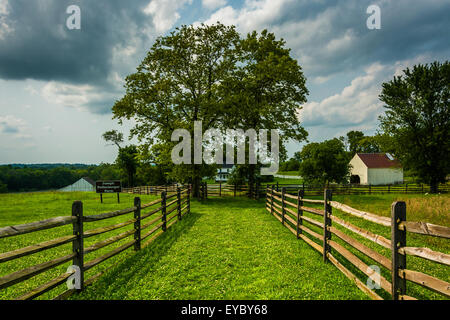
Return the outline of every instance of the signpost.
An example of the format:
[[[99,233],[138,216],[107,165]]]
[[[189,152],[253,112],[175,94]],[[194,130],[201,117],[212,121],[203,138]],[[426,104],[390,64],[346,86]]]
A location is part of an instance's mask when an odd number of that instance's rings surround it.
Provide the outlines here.
[[[103,196],[102,198],[103,193],[117,193],[117,197],[118,203],[120,203],[120,199],[119,195],[122,190],[121,180],[112,180],[110,181],[96,181],[96,193],[100,193],[101,204],[102,202],[103,204]]]

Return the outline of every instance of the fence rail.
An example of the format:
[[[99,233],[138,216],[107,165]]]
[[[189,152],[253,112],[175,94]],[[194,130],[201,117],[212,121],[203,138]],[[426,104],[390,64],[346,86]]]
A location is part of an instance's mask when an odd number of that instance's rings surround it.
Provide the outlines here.
[[[284,187],[287,195],[294,195],[298,190],[302,190],[305,196],[315,196],[322,195],[325,189],[331,190],[334,195],[353,195],[376,194],[422,194],[429,191],[429,186],[424,184],[387,185],[342,185],[332,184],[327,187],[314,185],[302,184],[283,184],[277,183],[273,185],[279,193]],[[210,184],[203,182],[200,189],[202,199],[210,197],[240,196],[245,195],[251,198],[256,199],[263,198],[267,189],[272,184],[262,184],[257,182],[252,185],[234,185],[220,182],[215,184]],[[444,184],[438,186],[438,192],[442,193],[446,193],[450,192],[450,184]],[[147,187],[139,187],[135,189],[135,193],[144,192]]]
[[[177,191],[178,185],[174,184],[173,185],[153,186],[141,186],[129,188],[123,188],[122,191],[124,193],[136,194],[145,195],[159,195],[163,192],[167,193],[165,194],[176,193]]]
[[[332,200],[332,190],[324,190],[324,200],[316,200],[304,198],[304,189],[297,190],[296,195],[289,194],[284,186],[281,190],[276,190],[275,186],[266,187],[266,209],[299,239],[303,240],[316,250],[322,254],[324,262],[329,261],[350,279],[364,292],[373,299],[382,300],[381,296],[363,282],[339,260],[343,258],[369,277],[373,277],[375,271],[349,250],[331,238],[335,236],[348,245],[388,270],[391,276],[390,280],[378,274],[381,288],[392,296],[394,300],[405,300],[416,299],[406,294],[406,281],[413,282],[447,297],[450,297],[450,283],[424,273],[407,269],[406,264],[407,256],[419,257],[430,261],[448,266],[450,265],[450,255],[425,248],[407,247],[406,242],[406,233],[410,232],[418,234],[450,239],[450,228],[422,222],[406,221],[406,206],[404,202],[393,202],[391,210],[391,218],[384,217],[371,213],[358,210],[344,204]],[[391,240],[382,236],[354,225],[332,214],[332,208],[337,209],[357,217],[391,229]],[[334,223],[385,248],[390,249],[391,256],[387,257],[376,250],[369,247],[333,226]],[[304,203],[323,204],[323,210],[304,206]],[[305,216],[304,212],[312,213],[314,217],[319,216],[321,220]],[[321,229],[321,234],[312,230],[310,226]],[[339,259],[333,253],[339,253]]]
[[[165,190],[161,191],[161,199],[142,205],[139,197],[135,198],[133,207],[111,212],[87,216],[83,216],[83,202],[75,201],[72,206],[72,216],[59,217],[25,224],[0,228],[0,238],[14,237],[29,233],[65,225],[72,224],[73,234],[61,237],[0,254],[0,263],[22,258],[35,253],[40,252],[66,244],[72,243],[72,253],[29,267],[11,273],[0,278],[0,290],[24,281],[72,260],[72,265],[79,268],[80,289],[68,289],[54,299],[61,299],[66,298],[76,291],[80,291],[100,277],[104,272],[99,273],[85,281],[84,276],[85,272],[118,254],[132,247],[137,251],[148,245],[177,221],[190,212],[190,188],[181,188],[177,187],[174,195],[167,195]],[[76,271],[69,271],[16,298],[20,300],[34,299],[51,290],[65,283]],[[132,219],[104,227],[83,230],[93,222],[125,215],[133,213]],[[129,225],[133,225],[132,229],[97,242],[88,247],[84,247],[84,239],[96,236],[122,228]],[[131,236],[133,239],[85,263],[85,255],[118,242]],[[175,199],[166,203],[167,199]],[[145,229],[146,234],[142,234]]]
[[[277,183],[274,184],[277,191],[281,191],[282,188],[286,188],[286,193],[296,193],[299,189],[303,190],[305,196],[319,196],[323,195],[324,190],[327,189],[332,191],[334,195],[353,195],[376,194],[396,193],[401,194],[423,194],[429,192],[431,186],[424,184],[414,184],[392,185],[345,185],[331,184],[325,188],[324,186],[311,185],[307,184],[283,184]],[[438,193],[450,193],[450,184],[442,184],[438,186]],[[273,184],[262,184],[257,187],[258,193],[263,195],[267,187],[269,187]]]

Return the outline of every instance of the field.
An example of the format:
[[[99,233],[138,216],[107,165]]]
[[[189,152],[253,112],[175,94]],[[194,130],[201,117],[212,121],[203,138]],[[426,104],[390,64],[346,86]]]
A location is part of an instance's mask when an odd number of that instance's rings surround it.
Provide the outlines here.
[[[99,195],[92,193],[81,193],[43,192],[39,193],[5,194],[0,195],[0,227],[38,221],[59,216],[70,216],[73,201],[78,200],[83,201],[84,215],[89,215],[121,209],[133,206],[134,195],[120,194],[121,204],[117,203],[116,195],[104,195],[104,204],[101,204]],[[0,239],[0,252],[6,252],[45,241],[72,234],[72,225],[67,225],[53,229],[40,231],[15,237]],[[68,254],[72,251],[71,243],[62,246],[22,258],[0,264],[0,277],[12,272]],[[11,299],[17,297],[65,272],[70,264],[69,262],[18,284],[0,291],[0,299]],[[133,252],[126,251],[95,267],[86,274],[86,279],[111,266],[122,258]],[[94,237],[85,239],[85,247],[99,241],[120,233],[126,230],[132,229],[133,225]],[[100,221],[89,224],[89,229],[105,226],[132,218],[132,214]],[[112,248],[105,247],[94,253],[85,256],[85,262],[106,252]],[[62,286],[42,296],[43,299],[53,298],[57,293],[61,293],[66,288]],[[141,196],[143,204],[155,198],[155,196]],[[128,240],[124,239],[117,243],[122,244]]]
[[[390,217],[391,204],[395,201],[405,201],[407,210],[406,219],[412,221],[422,221],[450,227],[450,195],[400,195],[384,194],[382,195],[350,195],[334,196],[333,200],[349,205],[354,208],[383,216]],[[407,256],[407,268],[425,273],[446,281],[450,283],[450,267],[431,262],[420,258]],[[450,241],[446,239],[407,233],[407,245],[414,247],[426,247],[450,255]],[[366,229],[390,239],[391,235],[390,227],[385,227],[333,209],[333,214],[361,228]],[[443,299],[443,296],[412,283],[408,281],[407,288],[408,294],[419,299]],[[334,226],[342,232],[348,234],[367,246],[390,258],[390,250],[376,244],[335,224]],[[332,238],[349,250],[368,265],[378,265],[377,263],[346,244],[337,237]],[[345,265],[362,280],[366,279],[366,276],[351,264]],[[381,273],[386,279],[391,280],[390,271],[381,267]],[[391,298],[382,290],[375,291],[385,299]],[[308,225],[313,231],[321,233],[321,229]],[[323,205],[317,206],[309,204],[307,205],[322,209]],[[308,198],[323,199],[319,197],[310,197]]]
[[[264,209],[264,199],[257,202],[243,198],[208,199],[206,203],[192,202],[191,213],[146,248],[135,254],[131,249],[89,271],[90,275],[109,269],[103,276],[83,293],[71,298],[82,299],[368,299],[360,290],[331,264],[323,264],[321,256],[302,241],[297,239]],[[83,200],[85,215],[99,213],[132,206],[133,195],[121,194],[121,204],[117,204],[115,196],[105,197],[105,204],[100,204],[99,197],[92,193],[34,193],[0,195],[0,227],[30,222],[63,215],[70,215],[73,200]],[[383,215],[389,216],[391,203],[398,199],[407,200],[407,220],[424,221],[448,226],[450,221],[450,197],[446,195],[367,195],[363,196],[337,196],[333,199],[360,209]],[[0,239],[0,253],[71,233],[71,227],[67,226],[13,238]],[[0,276],[61,255],[61,251],[70,252],[72,245],[65,245],[42,253],[0,264]],[[0,291],[0,299],[12,299],[65,271],[70,262],[50,271],[19,284]],[[449,267],[433,264],[415,257],[408,259],[408,268],[425,272],[449,282]],[[424,246],[450,254],[449,241],[411,234],[408,238],[408,245]],[[333,210],[333,214],[345,216],[346,220],[390,238],[390,229]],[[441,296],[408,283],[408,293],[420,299],[437,299]],[[42,297],[49,299],[65,289],[60,288]],[[91,228],[115,222],[110,219],[98,222]],[[156,197],[142,195],[143,204]],[[357,237],[362,242],[370,247],[376,245]],[[124,221],[124,217],[117,217],[117,222]],[[374,263],[361,256],[369,265]],[[389,280],[391,275],[382,273]],[[98,237],[90,242],[99,241]],[[111,233],[102,236],[110,237]]]

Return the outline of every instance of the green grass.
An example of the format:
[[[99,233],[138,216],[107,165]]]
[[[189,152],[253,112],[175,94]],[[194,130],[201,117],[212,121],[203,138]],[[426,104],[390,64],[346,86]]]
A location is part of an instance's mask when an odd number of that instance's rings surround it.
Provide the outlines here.
[[[202,203],[193,200],[191,213],[148,246],[135,254],[131,248],[89,271],[85,279],[103,270],[108,271],[83,293],[72,297],[76,299],[368,299],[366,295],[332,265],[323,263],[321,255],[304,242],[294,236],[264,209],[264,199],[258,202],[244,198],[215,198]],[[115,195],[105,196],[105,204],[100,204],[99,196],[93,193],[62,193],[49,192],[41,193],[0,195],[0,227],[36,221],[58,216],[70,216],[72,201],[83,200],[85,216],[132,206],[134,195],[121,194],[121,204],[117,204]],[[449,226],[450,218],[450,195],[386,195],[335,196],[334,199],[359,209],[386,216],[390,216],[390,204],[397,200],[405,200],[407,204],[407,220],[424,221]],[[70,225],[16,237],[0,239],[0,252],[5,252],[72,233]],[[70,253],[71,244],[5,263],[0,264],[0,276]],[[64,272],[70,262],[21,283],[0,291],[0,299],[10,299],[19,296]],[[408,256],[407,268],[424,272],[450,282],[449,267]],[[412,234],[408,234],[407,246],[422,246],[450,254],[449,240]],[[390,238],[390,229],[338,211],[333,209],[334,214],[358,226]],[[408,282],[408,295],[421,299],[441,299],[442,296]],[[339,229],[390,258],[389,250],[335,225]],[[131,218],[132,214],[85,225],[85,230],[125,221]],[[118,230],[85,240],[85,247],[133,227],[129,226]],[[112,246],[86,256],[85,262],[131,240],[127,238]],[[342,263],[353,272],[365,283],[367,277],[336,254]],[[368,265],[377,264],[350,247],[344,245]],[[41,297],[48,300],[65,289],[64,285]],[[156,197],[142,195],[142,202],[146,203]],[[390,272],[381,268],[383,276],[390,281]],[[376,291],[385,298],[390,297],[381,290]],[[333,236],[333,240],[345,245],[337,237]],[[307,225],[315,231],[321,233],[320,229]]]
[[[331,265],[322,263],[321,255],[314,251],[305,243],[298,240],[276,220],[263,209],[263,201],[257,202],[244,198],[222,198],[200,203],[193,200],[191,213],[148,246],[136,254],[130,249],[88,272],[86,279],[102,270],[110,270],[82,294],[72,297],[79,299],[368,299],[349,280]],[[106,199],[105,204],[100,204],[97,195],[89,193],[36,193],[23,195],[3,195],[0,202],[1,222],[0,227],[39,220],[62,215],[69,215],[72,202],[76,199],[83,200],[85,214],[93,214],[125,207],[132,204],[133,195],[121,195],[122,204],[116,205],[114,197]],[[71,226],[66,226],[22,236],[0,239],[0,253],[71,233]],[[72,246],[67,245],[5,263],[0,264],[0,276],[69,253]],[[50,271],[0,291],[0,299],[12,299],[65,272],[70,262]],[[85,230],[129,219],[124,217],[116,217],[88,227],[85,223]],[[86,240],[85,246],[111,236],[111,232]],[[43,299],[50,299],[65,289],[65,285],[44,295]],[[97,256],[112,249],[106,246]],[[153,197],[143,196],[143,202],[149,201]],[[86,262],[95,257],[85,257]]]
[[[330,264],[323,264],[321,255],[314,251],[304,242],[298,240],[274,218],[262,209],[264,203],[240,198],[209,199],[205,204],[192,202],[192,212],[148,247],[128,259],[94,284],[83,293],[73,298],[80,299],[368,299],[348,279]]]
[[[118,205],[116,194],[110,195],[104,195],[104,203],[100,204],[100,196],[94,193],[83,193],[41,192],[37,193],[9,194],[0,194],[0,227],[38,221],[58,216],[70,216],[73,200],[83,200],[84,216],[132,207],[134,196],[130,194],[120,194],[121,203]],[[60,227],[36,232],[19,236],[0,239],[0,252],[2,253],[45,241],[72,234],[72,225],[67,225]],[[0,264],[0,277],[12,272],[57,258],[72,252],[71,243],[62,246]],[[25,281],[7,288],[0,291],[0,299],[13,299],[31,290],[65,272],[71,263],[68,262],[64,264]],[[85,223],[84,230],[110,225],[128,220],[133,217],[133,212],[126,215],[91,223]],[[103,270],[107,269],[113,264],[132,252],[128,250],[93,268],[86,273],[86,279]],[[134,227],[130,225],[98,236],[85,239],[85,247],[132,228]],[[84,256],[86,262],[111,250],[113,246],[109,246]],[[64,291],[65,286],[63,285],[43,295],[42,299],[49,299]],[[154,196],[141,195],[142,204],[156,198]],[[131,240],[129,237],[118,242],[117,247]]]
[[[358,195],[336,196],[332,199],[349,205],[357,209],[389,217],[391,204],[395,201],[405,201],[407,208],[407,220],[427,222],[450,227],[450,195],[400,195],[384,194],[382,195]],[[450,267],[415,257],[407,256],[407,268],[425,273],[446,281],[450,283]],[[407,233],[407,246],[416,247],[427,247],[450,255],[450,241],[446,239],[415,234]],[[376,224],[337,210],[333,208],[333,214],[357,226],[391,239],[390,228]],[[442,295],[433,292],[411,282],[407,282],[407,294],[420,299],[445,299]],[[391,254],[390,250],[372,242],[334,223],[337,229],[351,236],[367,246],[379,252],[389,258]],[[368,265],[379,265],[382,274],[389,282],[391,277],[390,271],[378,264],[341,240],[336,236],[331,237],[352,252],[359,258]],[[341,262],[362,280],[368,279],[363,273],[341,258]],[[390,299],[390,295],[381,289],[376,292],[386,299]],[[321,229],[305,223],[312,230],[320,233]],[[322,208],[323,205],[304,204],[311,207]],[[306,215],[316,219],[319,217],[305,213]],[[319,199],[321,197],[307,197]]]
[[[278,171],[277,175],[278,174],[279,175],[283,175],[298,176],[300,175],[298,171]]]
[[[298,185],[303,183],[303,179],[290,179],[274,177],[274,181],[272,182],[268,182],[267,184],[276,184],[277,182],[280,184],[293,184]],[[265,184],[267,183],[263,183]]]

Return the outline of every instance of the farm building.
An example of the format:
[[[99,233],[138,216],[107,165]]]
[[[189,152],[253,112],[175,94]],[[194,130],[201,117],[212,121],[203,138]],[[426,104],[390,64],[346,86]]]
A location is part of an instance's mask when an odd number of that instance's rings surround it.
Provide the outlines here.
[[[229,164],[226,163],[222,164],[221,168],[217,169],[217,174],[215,178],[215,181],[218,182],[226,182],[228,179],[231,172],[235,166],[234,164]]]
[[[390,154],[382,153],[357,153],[350,162],[351,168],[351,174],[350,183],[357,183],[365,185],[385,185],[403,183],[403,170],[398,160],[394,159]]]
[[[66,192],[84,191],[86,192],[95,191],[95,181],[94,181],[88,177],[83,177],[74,183],[70,185],[60,189],[57,191]]]

